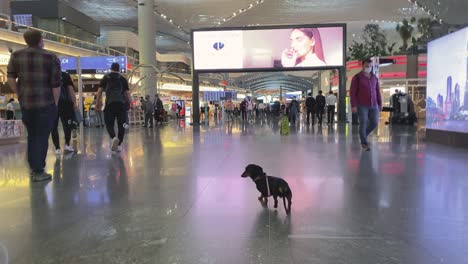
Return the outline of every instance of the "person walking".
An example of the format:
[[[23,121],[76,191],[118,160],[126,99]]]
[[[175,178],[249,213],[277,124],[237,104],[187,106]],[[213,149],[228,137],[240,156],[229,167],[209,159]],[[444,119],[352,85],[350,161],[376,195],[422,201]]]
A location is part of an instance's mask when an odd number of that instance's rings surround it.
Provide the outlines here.
[[[64,152],[75,152],[75,150],[70,144],[71,139],[72,131],[75,127],[75,112],[78,110],[76,101],[76,97],[72,80],[69,74],[65,72],[61,72],[61,79],[62,81],[60,91],[60,95],[58,105],[58,113],[53,127],[51,133],[53,143],[56,149],[56,155],[61,155],[62,151],[60,145],[59,135],[58,128],[59,120],[61,121],[64,134],[65,138],[65,143]]]
[[[324,96],[321,94],[324,92],[320,91],[319,90],[319,94],[316,97],[316,109],[318,120],[318,121],[319,126],[322,126],[322,123],[324,111],[326,104],[326,100]]]
[[[200,119],[203,121],[205,121],[206,117],[205,112],[205,108],[206,107],[202,106],[200,108]]]
[[[107,131],[112,141],[111,144],[111,152],[122,152],[122,145],[124,138],[125,130],[124,125],[126,117],[126,112],[127,106],[124,104],[129,104],[131,108],[131,100],[128,82],[120,73],[120,65],[117,63],[112,63],[111,68],[111,73],[105,75],[101,80],[97,95],[97,109],[101,109],[102,105],[102,93],[106,92],[106,99],[104,113],[104,118]],[[118,131],[118,137],[116,137],[114,127],[116,118],[117,119]]]
[[[262,119],[264,119],[265,115],[265,109],[266,107],[264,103],[262,102],[261,101],[258,105],[258,116]]]
[[[227,121],[232,121],[233,119],[234,104],[233,104],[232,100],[228,100],[225,105],[225,109],[227,118],[226,117]]]
[[[93,103],[95,110],[96,122],[96,126],[99,127],[104,127],[104,121],[102,113],[102,111],[98,109],[97,109],[96,105],[97,106],[96,96],[95,94]]]
[[[253,112],[254,114],[254,104],[251,98],[249,97],[247,101],[247,118],[249,122],[252,121],[253,121],[254,117]]]
[[[288,111],[289,113],[289,120],[292,126],[295,126],[296,124],[297,114],[298,116],[299,111],[299,107],[300,107],[298,102],[296,99],[296,97],[293,97],[292,101],[290,102]]]
[[[205,116],[206,114],[205,121],[208,122],[209,122],[210,118],[210,106],[208,102],[205,102]]]
[[[25,32],[23,36],[28,47],[12,53],[7,68],[7,73],[8,83],[11,89],[17,94],[21,108],[22,114],[22,119],[27,131],[27,158],[31,173],[31,179],[34,181],[42,181],[51,179],[52,175],[45,172],[46,159],[48,148],[48,139],[57,115],[57,106],[60,94],[61,72],[61,68],[60,61],[56,55],[44,49],[44,44],[41,32],[33,29]]]
[[[156,124],[160,123],[161,125],[164,121],[164,117],[163,119],[164,113],[164,107],[163,103],[158,94],[156,94],[153,106],[155,110],[154,114],[156,122]]]
[[[308,93],[308,96],[306,100],[307,121],[307,124],[310,124],[310,115],[312,119],[312,125],[315,125],[316,111],[315,112],[316,106],[316,102],[314,97],[312,97],[312,93]]]
[[[367,138],[372,131],[377,128],[379,119],[379,114],[382,109],[382,99],[378,79],[372,72],[373,64],[371,59],[362,60],[362,71],[354,76],[351,83],[350,92],[352,112],[358,114],[359,124],[359,133],[362,149],[365,151],[370,151],[370,149]]]
[[[242,118],[242,119],[244,122],[247,118],[247,99],[245,99],[240,103],[240,107]]]
[[[326,98],[327,112],[327,124],[332,125],[333,125],[334,121],[335,110],[335,106],[337,102],[337,98],[333,93],[331,90]]]
[[[6,106],[7,121],[8,120],[14,120],[15,118],[15,113],[14,98],[11,98],[8,102]]]
[[[150,95],[146,95],[146,99],[145,116],[145,127],[153,128],[154,122],[154,116],[153,118],[155,108],[153,102],[151,99]]]

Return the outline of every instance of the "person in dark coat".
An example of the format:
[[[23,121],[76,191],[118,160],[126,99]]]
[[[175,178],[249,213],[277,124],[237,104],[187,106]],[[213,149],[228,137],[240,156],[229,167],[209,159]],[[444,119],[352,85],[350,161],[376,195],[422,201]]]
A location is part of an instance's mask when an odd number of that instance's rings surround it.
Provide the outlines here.
[[[320,91],[319,90],[319,94],[316,97],[316,111],[318,119],[318,123],[320,127],[322,124],[323,115],[325,110],[326,102],[326,97],[321,94],[324,92]]]

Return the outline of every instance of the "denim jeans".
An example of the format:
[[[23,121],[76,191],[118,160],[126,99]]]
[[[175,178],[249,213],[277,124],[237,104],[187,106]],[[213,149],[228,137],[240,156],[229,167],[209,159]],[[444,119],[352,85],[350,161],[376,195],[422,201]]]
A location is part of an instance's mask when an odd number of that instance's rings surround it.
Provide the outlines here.
[[[379,107],[358,106],[359,126],[359,134],[361,142],[361,144],[368,144],[367,138],[370,133],[377,127],[379,118]]]
[[[27,140],[28,144],[27,149],[27,158],[31,170],[36,173],[43,173],[46,163],[46,159],[48,148],[48,140],[53,126],[57,117],[57,106],[53,103],[52,105],[40,108],[30,109],[26,109],[22,108],[22,119],[27,131]]]

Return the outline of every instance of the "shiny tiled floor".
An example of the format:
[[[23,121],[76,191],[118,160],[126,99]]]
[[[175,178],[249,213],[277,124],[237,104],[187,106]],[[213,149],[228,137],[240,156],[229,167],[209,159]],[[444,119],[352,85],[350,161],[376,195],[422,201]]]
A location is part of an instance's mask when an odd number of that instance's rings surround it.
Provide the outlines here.
[[[429,144],[419,140],[415,128],[390,128],[382,126],[379,133],[372,138],[373,152],[364,153],[360,151],[355,127],[342,125],[333,128],[313,129],[300,128],[288,137],[279,137],[279,127],[270,123],[249,125],[235,124],[231,126],[213,123],[195,130],[183,121],[157,129],[132,128],[126,141],[125,152],[115,157],[108,152],[109,141],[103,130],[91,129],[85,131],[85,152],[58,159],[50,152],[47,170],[55,175],[50,183],[30,183],[24,161],[25,148],[23,144],[0,147],[0,263],[166,263],[171,264],[200,263],[265,263],[402,264],[468,263],[468,200],[467,151]],[[264,167],[267,173],[285,178],[293,190],[292,215],[287,217],[281,205],[278,211],[262,207],[257,200],[258,193],[252,181],[239,177],[247,163],[256,163]]]

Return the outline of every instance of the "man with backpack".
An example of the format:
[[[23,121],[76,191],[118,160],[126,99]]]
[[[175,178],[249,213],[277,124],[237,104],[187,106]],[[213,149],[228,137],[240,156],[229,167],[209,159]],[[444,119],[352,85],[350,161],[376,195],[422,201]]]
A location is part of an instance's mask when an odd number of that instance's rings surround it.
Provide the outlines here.
[[[372,72],[372,60],[367,59],[362,61],[363,70],[354,76],[351,83],[350,92],[352,111],[353,113],[357,113],[359,118],[359,133],[362,149],[365,151],[370,151],[367,139],[368,135],[378,126],[379,117],[379,113],[382,109],[382,99],[378,79]]]
[[[326,99],[325,98],[322,94],[324,92],[320,91],[319,90],[319,94],[316,97],[316,109],[318,120],[318,125],[321,126],[322,126],[323,115],[325,110],[326,103]]]
[[[128,81],[120,73],[120,65],[114,62],[111,66],[111,73],[105,75],[101,81],[97,96],[97,109],[101,109],[102,101],[102,93],[106,92],[106,102],[104,112],[104,117],[106,126],[108,133],[112,140],[111,145],[111,150],[114,152],[122,152],[122,144],[125,132],[124,124],[126,120],[126,104],[131,104],[132,100],[130,96]],[[118,137],[116,137],[114,126],[116,118],[117,119],[118,129]]]

